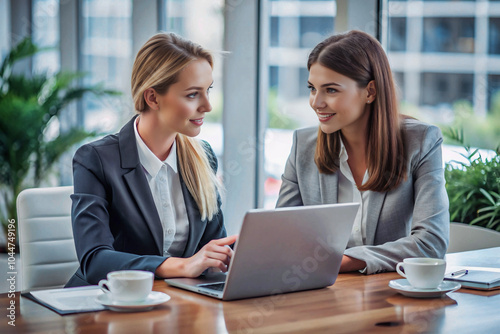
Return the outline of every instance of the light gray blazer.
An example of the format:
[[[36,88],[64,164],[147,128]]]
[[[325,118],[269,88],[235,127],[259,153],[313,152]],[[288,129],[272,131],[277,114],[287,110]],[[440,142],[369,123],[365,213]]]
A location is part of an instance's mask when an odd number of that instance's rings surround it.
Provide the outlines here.
[[[400,161],[407,164],[407,180],[389,192],[371,192],[366,227],[366,245],[345,249],[345,255],[367,262],[366,274],[394,271],[396,264],[404,258],[413,257],[426,257],[443,258],[447,250],[449,235],[449,204],[445,186],[441,147],[442,137],[439,128],[414,120],[405,120],[405,144],[408,154]],[[295,130],[292,149],[284,171],[277,207],[311,205],[337,203],[338,174],[320,174],[314,161],[318,127]]]

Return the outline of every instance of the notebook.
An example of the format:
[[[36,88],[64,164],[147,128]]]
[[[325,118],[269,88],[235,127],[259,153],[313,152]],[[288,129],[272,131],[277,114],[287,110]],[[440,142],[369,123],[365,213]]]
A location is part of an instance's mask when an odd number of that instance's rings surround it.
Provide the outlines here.
[[[489,271],[483,270],[467,270],[467,274],[458,277],[454,277],[450,274],[446,275],[444,279],[446,280],[458,282],[462,285],[463,288],[468,288],[482,290],[491,290],[500,289],[500,272]]]
[[[228,273],[216,273],[203,275],[197,278],[177,278],[164,280],[170,285],[224,300],[230,300],[279,294],[326,287],[334,283],[338,275],[343,254],[348,241],[359,205],[358,203],[348,203],[282,208],[271,210],[255,209],[246,213],[230,264]]]
[[[65,288],[42,290],[28,292],[22,293],[22,296],[32,300],[62,315],[78,313],[99,311],[105,309],[105,307],[96,301],[96,297],[103,293],[100,287],[96,286],[85,286],[83,287]]]

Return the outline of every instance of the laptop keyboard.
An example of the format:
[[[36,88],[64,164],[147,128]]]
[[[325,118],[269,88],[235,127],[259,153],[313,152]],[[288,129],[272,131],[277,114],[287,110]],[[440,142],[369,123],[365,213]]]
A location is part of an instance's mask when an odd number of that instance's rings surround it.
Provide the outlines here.
[[[220,283],[204,284],[197,285],[200,287],[207,288],[213,290],[219,291],[223,291],[225,286],[225,282]]]

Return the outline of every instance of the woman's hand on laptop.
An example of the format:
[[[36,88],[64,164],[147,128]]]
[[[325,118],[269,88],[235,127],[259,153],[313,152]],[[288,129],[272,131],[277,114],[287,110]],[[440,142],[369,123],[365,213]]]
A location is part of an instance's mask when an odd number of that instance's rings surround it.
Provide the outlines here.
[[[230,261],[234,251],[229,246],[236,242],[238,235],[233,235],[224,238],[212,240],[191,257],[187,258],[176,258],[172,257],[165,260],[157,269],[155,273],[158,276],[166,278],[171,277],[196,277],[200,275],[208,268],[212,267],[220,269],[223,272],[227,272]]]

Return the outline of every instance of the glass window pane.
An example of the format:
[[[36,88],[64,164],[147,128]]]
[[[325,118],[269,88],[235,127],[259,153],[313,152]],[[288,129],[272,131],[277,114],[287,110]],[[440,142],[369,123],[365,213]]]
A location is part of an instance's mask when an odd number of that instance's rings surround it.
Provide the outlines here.
[[[96,130],[106,132],[112,132],[118,129],[133,113],[133,106],[129,100],[130,92],[130,78],[133,59],[132,48],[131,18],[132,14],[132,0],[103,0],[99,1],[91,0],[83,0],[81,10],[82,20],[81,59],[80,68],[86,75],[83,80],[84,85],[93,85],[102,83],[107,89],[113,89],[123,93],[120,104],[120,99],[96,98],[92,96],[86,96],[83,100],[82,105],[84,116],[84,127],[89,130]]]
[[[410,114],[424,121],[438,125],[445,129],[451,127],[464,129],[466,143],[481,148],[495,149],[500,144],[500,96],[500,64],[497,59],[500,52],[500,19],[496,13],[500,12],[500,1],[442,1],[404,2],[392,0],[384,0],[382,9],[387,15],[387,31],[382,32],[387,38],[388,55],[400,92],[402,112]],[[458,158],[445,152],[444,156],[453,159]],[[401,24],[406,21],[404,30],[396,27]],[[455,149],[445,145],[445,151]],[[405,39],[406,48],[401,47]]]
[[[406,29],[406,21],[407,21],[405,17],[391,17],[389,20],[389,33],[391,37],[390,40],[389,51],[406,51],[406,44],[407,40],[406,35],[407,34]]]
[[[420,104],[426,106],[438,106],[441,104],[452,104],[456,101],[461,100],[465,100],[472,103],[473,89],[473,74],[441,73],[433,73],[425,72],[421,74]]]
[[[496,54],[496,55],[500,54],[500,18],[496,17],[494,18],[490,18],[489,25],[489,46],[488,50],[490,54]]]
[[[308,102],[309,92],[307,88],[308,72],[306,66],[308,54],[315,45],[333,33],[336,14],[336,1],[279,1],[269,0],[267,18],[269,22],[269,51],[267,59],[263,59],[268,68],[269,80],[268,111],[268,123],[265,135],[265,162],[264,207],[271,208],[275,206],[281,182],[281,178],[292,143],[293,130],[302,127],[319,125],[317,119]]]
[[[2,61],[6,55],[9,49],[9,45],[10,41],[9,39],[10,35],[9,32],[10,16],[8,15],[9,11],[9,0],[0,0],[0,61]]]
[[[452,18],[447,17],[445,18],[424,18],[424,27],[422,47],[422,52],[444,52],[467,53],[473,53],[474,49],[475,19],[462,17]]]
[[[499,112],[500,110],[500,74],[495,74],[493,75],[489,75],[488,80],[488,89],[489,93],[488,98],[488,108],[497,112]]]
[[[41,47],[49,47],[53,49],[39,53],[33,59],[33,72],[38,73],[42,72],[55,73],[60,69],[60,60],[58,44],[59,42],[59,0],[33,0],[33,22],[32,31],[34,43]]]
[[[215,153],[219,158],[219,163],[222,163],[223,140],[222,117],[222,81],[223,59],[220,51],[223,51],[224,29],[224,0],[162,0],[164,10],[161,21],[164,25],[161,30],[170,32],[174,32],[196,43],[209,50],[213,51],[214,61],[213,77],[214,81],[213,88],[210,93],[210,102],[212,106],[212,111],[205,116],[205,121],[201,129],[201,133],[197,138],[205,140],[211,145]],[[221,172],[223,166],[220,166],[219,172]]]

